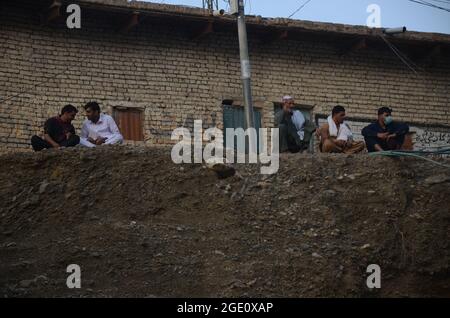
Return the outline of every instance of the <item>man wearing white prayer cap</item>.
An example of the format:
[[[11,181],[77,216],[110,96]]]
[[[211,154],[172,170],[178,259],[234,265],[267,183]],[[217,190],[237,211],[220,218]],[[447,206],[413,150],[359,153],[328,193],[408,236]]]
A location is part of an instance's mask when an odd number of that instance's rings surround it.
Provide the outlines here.
[[[280,148],[280,152],[289,152],[296,153],[308,148],[313,133],[316,129],[316,126],[304,117],[304,115],[298,110],[294,110],[295,102],[292,96],[287,95],[282,97],[282,109],[275,114],[275,125],[279,128]]]

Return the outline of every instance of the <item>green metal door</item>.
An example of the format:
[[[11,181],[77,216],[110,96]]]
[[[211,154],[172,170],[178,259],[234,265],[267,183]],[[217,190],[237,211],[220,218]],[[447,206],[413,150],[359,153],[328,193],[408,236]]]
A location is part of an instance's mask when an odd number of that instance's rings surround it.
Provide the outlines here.
[[[246,129],[245,116],[245,112],[243,107],[239,107],[228,105],[223,105],[223,112],[224,134],[224,146],[226,146],[226,128],[241,128]],[[254,117],[255,127],[257,134],[257,138],[258,152],[259,150],[259,128],[261,128],[261,111],[254,109]],[[236,136],[234,145],[236,150]],[[248,152],[248,147],[246,147],[246,148]]]

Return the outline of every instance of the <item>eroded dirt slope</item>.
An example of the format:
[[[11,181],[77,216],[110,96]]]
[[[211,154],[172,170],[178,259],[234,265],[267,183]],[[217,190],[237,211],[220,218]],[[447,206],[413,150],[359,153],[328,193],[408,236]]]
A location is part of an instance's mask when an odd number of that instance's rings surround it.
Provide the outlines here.
[[[71,297],[114,296],[165,297],[172,296],[195,297],[309,297],[450,296],[450,230],[450,170],[414,159],[371,158],[367,156],[283,155],[279,173],[272,176],[260,175],[256,166],[236,165],[237,175],[222,181],[202,165],[176,165],[171,162],[169,149],[105,147],[101,149],[71,149],[38,153],[7,154],[0,156],[0,296],[5,297],[67,296]],[[366,267],[373,263],[382,266],[382,288],[373,292],[366,287]],[[66,287],[66,266],[77,263],[82,269],[82,289],[73,291]]]

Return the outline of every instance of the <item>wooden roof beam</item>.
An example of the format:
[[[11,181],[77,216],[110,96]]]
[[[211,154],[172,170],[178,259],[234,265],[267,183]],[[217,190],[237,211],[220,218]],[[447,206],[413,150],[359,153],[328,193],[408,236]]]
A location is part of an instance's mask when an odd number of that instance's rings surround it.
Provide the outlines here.
[[[199,29],[196,30],[191,34],[190,39],[193,41],[201,40],[202,39],[208,35],[212,33],[214,33],[214,24],[212,20],[209,20],[206,24]]]
[[[56,0],[54,0],[50,5],[49,7],[44,10],[41,14],[41,24],[43,25],[47,25],[61,18],[61,7],[62,5],[60,1]]]
[[[120,32],[122,33],[126,33],[133,29],[135,27],[140,23],[140,13],[136,11],[132,13],[132,14],[127,20],[124,25],[120,28]]]
[[[360,38],[355,41],[352,41],[348,44],[343,45],[339,50],[338,55],[342,56],[356,51],[363,50],[369,48],[369,46],[366,38]]]
[[[270,33],[267,35],[263,35],[260,37],[261,39],[262,44],[270,44],[277,41],[282,40],[287,40],[289,37],[289,31],[287,30],[280,30],[282,31],[278,31]]]

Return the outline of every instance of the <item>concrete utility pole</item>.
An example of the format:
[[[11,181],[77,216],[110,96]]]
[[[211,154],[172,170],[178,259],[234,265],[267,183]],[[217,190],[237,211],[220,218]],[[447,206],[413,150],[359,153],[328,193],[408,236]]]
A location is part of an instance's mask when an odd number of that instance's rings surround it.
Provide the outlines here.
[[[238,31],[240,52],[241,70],[241,75],[243,84],[245,115],[246,120],[247,128],[254,128],[254,117],[252,96],[251,85],[251,72],[248,48],[247,32],[246,28],[245,19],[244,4],[244,0],[231,0],[230,2],[232,14],[237,14]]]

